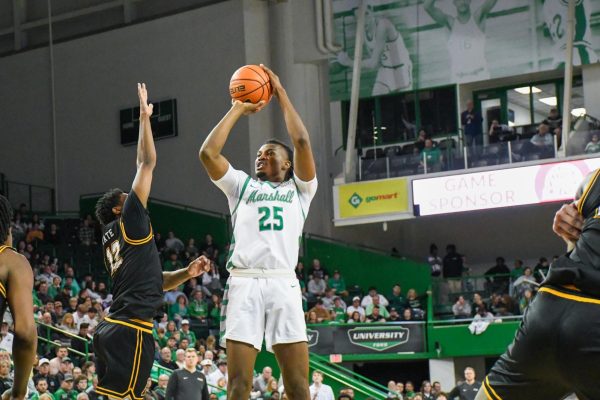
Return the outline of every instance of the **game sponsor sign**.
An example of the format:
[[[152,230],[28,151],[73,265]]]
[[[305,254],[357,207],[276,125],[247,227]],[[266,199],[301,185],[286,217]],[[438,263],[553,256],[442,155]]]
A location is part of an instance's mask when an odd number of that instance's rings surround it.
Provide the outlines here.
[[[600,168],[600,157],[586,160],[578,160],[480,172],[423,179],[416,179],[412,181],[412,191],[415,216],[422,216],[524,205],[561,201],[569,201],[573,198],[579,184],[585,176],[595,169]]]
[[[310,351],[321,355],[338,354],[363,354],[421,352],[425,351],[424,330],[424,323],[388,323],[384,324],[354,325],[350,324],[336,325],[312,325],[307,330]]]

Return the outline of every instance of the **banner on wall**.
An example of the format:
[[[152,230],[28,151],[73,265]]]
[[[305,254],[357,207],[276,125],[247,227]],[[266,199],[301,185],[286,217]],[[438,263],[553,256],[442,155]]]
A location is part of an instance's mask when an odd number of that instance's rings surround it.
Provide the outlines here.
[[[320,355],[339,354],[364,354],[425,352],[424,322],[397,324],[393,323],[361,325],[319,325],[309,326],[307,331],[309,350]]]
[[[367,5],[361,74],[360,97],[367,97],[444,85],[477,81],[555,69],[564,65],[566,42],[568,0],[476,0],[461,2],[446,0],[435,0],[430,8],[425,8],[423,2],[410,2],[398,0],[365,0]],[[330,60],[330,84],[332,100],[348,100],[350,94],[356,27],[356,12],[361,0],[333,0],[335,38],[344,48]],[[592,0],[576,0],[574,50],[574,65],[598,63],[600,52],[600,23],[591,17],[600,13],[600,2]]]
[[[408,181],[404,178],[400,178],[378,181],[372,181],[341,185],[334,188],[337,192],[337,202],[338,207],[337,213],[341,219],[348,218],[364,217],[392,213],[408,213],[410,210],[408,196]]]
[[[600,158],[580,160],[529,166],[423,179],[416,179],[412,181],[413,200],[415,215],[423,216],[468,211],[561,201],[567,201],[573,198],[580,183],[587,174],[600,167]]]

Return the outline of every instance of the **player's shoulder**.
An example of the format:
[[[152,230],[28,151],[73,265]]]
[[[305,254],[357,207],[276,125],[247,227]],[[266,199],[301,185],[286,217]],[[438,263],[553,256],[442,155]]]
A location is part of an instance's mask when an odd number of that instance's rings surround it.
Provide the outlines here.
[[[29,262],[27,258],[12,248],[8,248],[0,254],[0,260],[3,260],[2,264],[15,265],[29,265]]]

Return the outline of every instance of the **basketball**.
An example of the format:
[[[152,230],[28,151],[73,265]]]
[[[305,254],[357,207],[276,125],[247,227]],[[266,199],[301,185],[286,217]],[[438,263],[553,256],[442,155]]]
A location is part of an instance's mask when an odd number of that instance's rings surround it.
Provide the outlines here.
[[[272,95],[272,89],[269,77],[265,71],[259,65],[246,65],[235,71],[231,78],[229,88],[232,99],[244,102],[258,103],[262,100],[268,103]]]

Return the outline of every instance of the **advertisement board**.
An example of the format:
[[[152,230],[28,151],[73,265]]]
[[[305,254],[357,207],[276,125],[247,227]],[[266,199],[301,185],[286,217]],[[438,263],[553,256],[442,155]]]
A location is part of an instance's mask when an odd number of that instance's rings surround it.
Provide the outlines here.
[[[414,211],[416,216],[422,216],[469,211],[570,200],[574,197],[578,185],[587,174],[600,167],[600,158],[578,160],[480,172],[412,180],[412,190]]]
[[[404,178],[403,178],[347,184],[336,186],[339,218],[352,218],[394,213],[403,213],[410,212],[408,194],[408,181]]]

